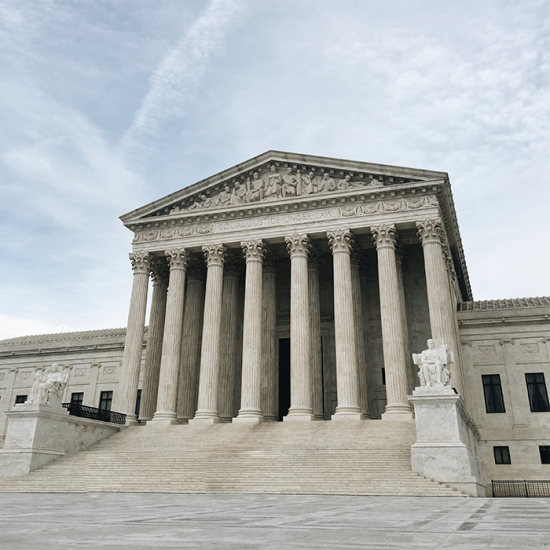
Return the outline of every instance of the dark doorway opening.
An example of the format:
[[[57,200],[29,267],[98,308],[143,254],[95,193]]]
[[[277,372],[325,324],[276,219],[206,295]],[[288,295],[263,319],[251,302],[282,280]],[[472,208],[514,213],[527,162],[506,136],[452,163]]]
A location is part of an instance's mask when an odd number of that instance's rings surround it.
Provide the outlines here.
[[[278,410],[278,420],[282,421],[283,417],[287,415],[290,407],[290,338],[279,339],[279,389],[278,393],[279,397]]]

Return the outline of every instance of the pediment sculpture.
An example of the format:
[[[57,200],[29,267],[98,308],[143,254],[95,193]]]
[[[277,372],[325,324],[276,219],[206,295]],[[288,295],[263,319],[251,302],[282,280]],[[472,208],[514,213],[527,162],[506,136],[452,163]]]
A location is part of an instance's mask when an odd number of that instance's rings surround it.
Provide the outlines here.
[[[277,166],[271,165],[268,170],[261,173],[257,171],[253,172],[252,177],[240,180],[234,179],[230,182],[226,182],[223,190],[211,197],[204,192],[193,197],[193,203],[187,207],[175,206],[168,213],[172,215],[179,213],[218,207],[236,206],[260,202],[279,200],[294,197],[330,193],[336,191],[347,190],[357,188],[374,188],[383,186],[383,182],[375,178],[359,179],[353,179],[351,174],[344,175],[341,179],[335,180],[330,173],[326,171],[321,175],[312,171],[303,171],[287,167],[280,171]]]
[[[48,404],[50,401],[50,396],[54,395],[60,400],[62,396],[68,381],[69,374],[63,372],[61,367],[56,363],[47,369],[38,370],[35,374],[34,380],[30,396],[25,403],[28,404]]]
[[[413,354],[413,361],[419,368],[418,376],[420,381],[420,386],[448,386],[451,376],[451,372],[450,368],[453,361],[453,353],[448,351],[448,347],[444,344],[436,349],[433,339],[428,339],[427,344],[428,348],[419,354]]]

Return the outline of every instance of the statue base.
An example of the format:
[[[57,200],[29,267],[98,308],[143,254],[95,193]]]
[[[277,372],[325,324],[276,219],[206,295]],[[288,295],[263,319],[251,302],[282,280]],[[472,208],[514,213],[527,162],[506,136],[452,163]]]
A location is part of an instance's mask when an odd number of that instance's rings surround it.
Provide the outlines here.
[[[465,409],[463,399],[448,386],[424,386],[414,390],[413,395],[407,398],[414,405],[417,436],[417,442],[411,447],[411,462],[413,471],[457,489],[471,496],[486,497],[484,472],[478,456],[477,447],[479,439],[479,432]]]

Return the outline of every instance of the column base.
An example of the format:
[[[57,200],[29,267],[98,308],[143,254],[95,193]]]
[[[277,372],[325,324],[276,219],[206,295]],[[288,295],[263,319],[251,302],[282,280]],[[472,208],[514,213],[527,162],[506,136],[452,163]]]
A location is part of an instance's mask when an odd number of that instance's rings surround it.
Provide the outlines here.
[[[386,407],[386,411],[381,415],[382,420],[391,421],[413,421],[413,412],[410,407],[402,405],[391,405]]]
[[[283,421],[314,421],[315,419],[313,413],[311,409],[303,408],[291,408],[287,416],[283,417]]]
[[[194,418],[189,420],[188,423],[189,425],[204,424],[215,424],[220,423],[220,419],[217,411],[202,410],[197,412]]]
[[[334,415],[332,415],[331,420],[364,420],[364,417],[359,407],[347,406],[337,406],[336,410]]]
[[[140,425],[135,414],[127,414],[126,416],[125,425],[129,426],[133,426]]]
[[[156,413],[153,417],[152,421],[148,422],[147,425],[172,425],[179,424],[175,413]]]
[[[236,416],[238,417],[232,419],[233,424],[234,423],[244,423],[253,424],[262,423],[264,420],[262,416]]]

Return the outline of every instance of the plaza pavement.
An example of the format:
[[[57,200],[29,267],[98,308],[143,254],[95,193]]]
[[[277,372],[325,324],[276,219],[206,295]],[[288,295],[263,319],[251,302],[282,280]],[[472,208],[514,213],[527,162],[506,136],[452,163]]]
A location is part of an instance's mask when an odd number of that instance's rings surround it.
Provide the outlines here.
[[[162,549],[166,548],[242,550],[355,549],[454,549],[475,550],[485,548],[523,550],[550,547],[550,499],[496,499],[397,497],[224,494],[146,494],[95,493],[91,494],[0,494],[0,550],[71,550],[83,548],[122,549]]]

